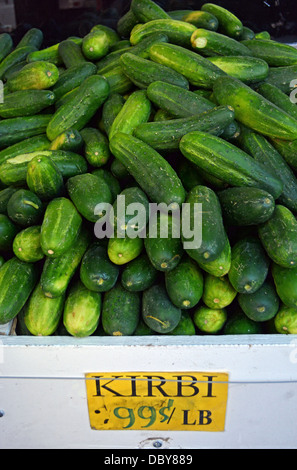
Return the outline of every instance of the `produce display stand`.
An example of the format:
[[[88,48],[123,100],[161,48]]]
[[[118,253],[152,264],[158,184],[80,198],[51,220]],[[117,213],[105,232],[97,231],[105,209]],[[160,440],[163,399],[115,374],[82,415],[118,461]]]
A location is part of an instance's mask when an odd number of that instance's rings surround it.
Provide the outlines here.
[[[150,337],[91,337],[87,339],[77,339],[66,337],[51,337],[47,338],[6,336],[1,337],[0,387],[1,392],[0,407],[2,416],[0,420],[0,448],[64,448],[105,449],[193,449],[290,448],[296,448],[296,426],[297,412],[295,404],[297,389],[297,339],[295,335],[242,335],[244,336]],[[188,415],[188,423],[192,425],[193,431],[168,430],[164,424],[164,430],[151,431],[147,429],[105,430],[92,430],[89,420],[85,373],[108,374],[122,372],[178,372],[223,372],[228,374],[228,392],[224,430],[217,432],[204,431],[197,425],[197,412],[193,409]],[[197,398],[197,411],[201,404]]]

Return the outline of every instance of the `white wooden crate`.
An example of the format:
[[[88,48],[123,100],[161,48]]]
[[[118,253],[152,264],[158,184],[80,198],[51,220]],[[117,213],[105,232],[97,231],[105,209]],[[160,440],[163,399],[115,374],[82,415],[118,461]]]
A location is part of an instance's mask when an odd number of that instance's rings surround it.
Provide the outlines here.
[[[156,445],[161,445],[161,449],[184,449],[297,448],[297,335],[244,335],[239,336],[208,336],[180,337],[167,336],[137,337],[93,337],[82,339],[67,337],[49,337],[45,338],[8,336],[0,338],[0,409],[3,415],[0,419],[0,448],[48,448],[119,449],[154,449]],[[225,431],[221,432],[187,431],[151,431],[145,430],[105,431],[91,430],[89,420],[84,373],[100,371],[109,373],[123,371],[135,372],[140,371],[168,372],[175,371],[227,372],[229,376],[228,396]]]

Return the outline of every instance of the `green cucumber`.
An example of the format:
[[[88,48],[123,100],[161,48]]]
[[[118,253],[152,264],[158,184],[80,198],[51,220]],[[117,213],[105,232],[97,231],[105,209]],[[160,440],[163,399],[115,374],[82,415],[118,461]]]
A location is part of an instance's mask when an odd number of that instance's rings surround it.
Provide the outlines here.
[[[42,260],[45,256],[41,248],[40,241],[40,236],[41,226],[33,226],[26,228],[17,234],[13,241],[13,251],[16,257],[25,262],[32,263]]]
[[[258,93],[242,82],[234,78],[226,76],[227,77],[221,77],[214,83],[214,96],[220,105],[229,105],[233,107],[235,112],[235,117],[239,122],[256,131],[269,137],[274,137],[281,138],[285,140],[292,140],[297,138],[297,121]]]
[[[243,187],[241,186],[255,187],[267,191],[276,199],[280,196],[283,190],[283,185],[280,179],[268,172],[263,164],[256,161],[249,155],[231,143],[219,137],[196,131],[188,134],[183,137],[180,142],[180,149],[183,155],[193,163],[203,170],[225,182],[234,186]]]
[[[44,37],[43,33],[40,29],[36,28],[30,28],[24,35],[21,39],[16,46],[16,50],[17,49],[21,47],[30,46],[37,48],[35,49],[40,49],[41,46],[43,42]]]
[[[11,197],[18,189],[13,187],[8,187],[1,190],[0,191],[0,214],[4,214],[7,215],[7,206],[8,202]]]
[[[195,186],[201,185],[205,184],[202,176],[199,172],[197,167],[189,162],[188,160],[183,158],[184,159],[180,159],[177,170],[180,178],[184,187],[188,192],[192,190]]]
[[[56,84],[59,78],[59,71],[57,67],[53,64],[48,62],[42,61],[37,61],[39,62],[30,63],[26,65],[19,71],[12,75],[7,82],[9,90],[12,92],[23,90],[45,90],[49,89]]]
[[[178,265],[181,260],[183,253],[183,249],[181,240],[177,235],[177,231],[179,228],[179,219],[176,214],[169,214],[158,212],[154,218],[151,218],[148,232],[144,242],[145,250],[152,264],[158,271],[165,272],[171,271],[173,269]]]
[[[78,270],[83,257],[90,243],[91,239],[89,232],[83,225],[77,234],[74,242],[66,252],[56,258],[46,257],[40,279],[41,286],[45,296],[53,298],[63,295],[66,291],[73,277]]]
[[[13,242],[18,232],[18,228],[12,220],[5,214],[0,214],[0,250],[2,251],[6,251],[11,250],[12,246],[13,246]]]
[[[297,110],[296,103],[292,102],[291,98],[288,96],[277,87],[269,83],[264,83],[258,84],[257,90],[260,94],[290,115],[295,119],[297,119]]]
[[[206,111],[208,111],[214,108],[215,104],[211,102],[207,99],[191,91],[183,89],[184,88],[161,81],[157,81],[150,84],[147,89],[147,96],[154,105],[169,113],[172,117],[179,118],[184,118],[200,114]]]
[[[121,66],[126,76],[139,88],[147,88],[147,86],[162,77],[162,81],[176,85],[189,90],[189,81],[182,74],[166,66],[127,52],[120,57]]]
[[[98,326],[101,314],[102,302],[101,294],[99,293],[93,292],[88,289],[79,281],[78,281],[72,285],[66,298],[63,313],[63,323],[67,331],[71,336],[78,337],[87,337],[92,335],[96,330]]]
[[[297,309],[281,305],[280,309],[279,310],[274,319],[274,322],[277,333],[284,334],[296,334],[297,332]]]
[[[194,12],[194,10],[190,9],[179,9],[177,10],[171,10],[167,12],[169,16],[173,19],[182,21],[186,21],[184,19],[186,16],[187,15]]]
[[[3,118],[13,118],[20,117],[29,116],[37,114],[54,104],[55,100],[55,95],[51,91],[43,90],[27,90],[25,91],[20,91],[9,94],[5,99],[5,102],[0,104],[0,116]]]
[[[52,159],[59,169],[65,179],[72,177],[76,175],[85,173],[87,170],[87,162],[81,155],[72,152],[47,150],[37,150],[24,154],[20,153],[19,155],[8,159],[0,165],[0,178],[6,185],[19,186],[23,186],[26,182],[27,170],[29,162],[38,155],[46,156]]]
[[[125,167],[152,201],[157,203],[162,202],[169,205],[173,204],[175,208],[185,201],[186,194],[181,182],[172,166],[157,152],[139,139],[129,135],[121,133],[117,133],[110,141],[110,147],[113,154]]]
[[[293,171],[283,157],[269,141],[263,136],[242,127],[240,136],[238,140],[243,150],[250,154],[258,162],[265,165],[267,170],[280,179],[283,184],[283,191],[278,200],[279,203],[283,204],[291,210],[297,211],[297,179]]]
[[[120,38],[116,30],[110,27],[103,24],[98,24],[94,26],[93,26],[91,30],[91,32],[98,31],[103,31],[106,35],[108,39],[109,44],[110,48],[112,46],[120,40]]]
[[[62,58],[60,56],[58,51],[59,45],[59,43],[58,43],[43,49],[32,51],[27,55],[27,62],[30,63],[37,61],[44,61],[52,63],[57,66],[59,66],[63,64]]]
[[[279,309],[280,302],[277,294],[274,287],[273,283],[269,281],[265,281],[263,285],[255,292],[251,294],[242,294],[242,293],[238,295],[238,302],[241,308],[247,316],[250,319],[257,322],[261,322],[268,321],[275,317]]]
[[[155,62],[168,67],[185,76],[191,85],[208,89],[212,89],[214,83],[217,78],[223,75],[226,75],[225,72],[213,64],[206,58],[201,56],[192,50],[188,50],[183,47],[173,44],[158,43],[151,46],[150,51],[150,59]]]
[[[13,47],[13,42],[12,37],[10,34],[6,33],[2,33],[1,35],[0,33],[0,62],[4,60],[7,55],[12,51]]]
[[[297,221],[293,213],[286,207],[280,204],[277,204],[274,213],[270,219],[258,227],[258,233],[262,244],[271,260],[283,267],[292,268],[297,265]]]
[[[10,219],[15,223],[23,227],[27,227],[31,225],[35,225],[39,223],[43,215],[44,210],[42,202],[38,196],[30,190],[24,189],[20,189],[13,194],[9,200],[7,206],[7,213]]]
[[[204,262],[208,263],[217,259],[224,249],[226,241],[226,234],[223,222],[221,208],[218,197],[214,191],[206,186],[201,185],[193,188],[188,194],[186,201],[188,209],[187,215],[189,219],[189,227],[187,227],[188,233],[184,233],[184,228],[182,231],[182,239],[185,249],[189,256],[197,262]],[[198,234],[195,222],[198,222],[198,214],[201,214],[201,221],[199,222],[200,234],[199,239],[195,240]],[[193,242],[196,246],[192,248],[185,246]]]
[[[64,131],[70,128],[80,131],[90,120],[108,97],[109,93],[109,86],[106,80],[98,75],[87,77],[79,88],[77,94],[66,103],[59,108],[52,117],[49,122],[46,130],[49,140],[53,140]]]
[[[272,263],[272,268],[271,270],[275,287],[278,295],[282,303],[288,307],[297,309],[297,268],[289,268],[283,267],[276,263]]]
[[[271,142],[273,146],[279,153],[291,168],[294,172],[295,171],[297,170],[297,139],[296,139],[292,141],[273,138],[274,139],[270,139]]]
[[[16,48],[9,53],[2,61],[0,64],[0,79],[4,79],[3,78],[5,74],[9,69],[11,67],[27,59],[28,55],[33,52],[36,51],[36,48],[31,46],[23,46],[25,47]]]
[[[189,257],[185,256],[175,268],[169,272],[165,272],[165,284],[168,295],[174,305],[181,309],[189,309],[195,307],[202,298],[204,286],[204,280],[202,272],[196,263]]]
[[[52,141],[50,145],[50,150],[61,150],[65,151],[76,152],[80,151],[83,146],[83,140],[81,134],[76,130],[70,129],[66,131],[65,131]]]
[[[228,236],[226,238],[223,251],[220,254],[214,261],[200,261],[198,264],[201,269],[210,274],[216,277],[220,277],[225,275],[229,272],[231,265],[231,247],[230,242]]]
[[[81,49],[84,56],[87,60],[94,61],[99,60],[103,57],[106,56],[109,51],[110,45],[108,37],[104,31],[98,30],[94,30],[87,34],[83,39],[82,45]]]
[[[61,196],[64,191],[64,182],[62,174],[56,164],[47,156],[40,155],[35,157],[28,163],[26,180],[28,188],[34,193],[43,201],[47,201],[57,197]]]
[[[212,31],[201,28],[199,28],[192,34],[191,38],[191,42],[193,50],[198,52],[207,57],[215,55],[222,56],[251,56],[252,54],[248,48],[243,44],[232,38],[215,31]]]
[[[148,289],[143,293],[142,302],[142,318],[146,325],[156,332],[156,333],[165,334],[169,333],[175,329],[181,319],[181,309],[175,306],[171,301],[167,293],[165,286],[161,284],[157,284]]]
[[[250,28],[246,26],[243,26],[242,32],[238,40],[241,41],[249,39],[254,39],[255,37],[255,32]]]
[[[22,309],[30,296],[34,288],[38,278],[38,274],[36,266],[34,263],[27,263],[20,260],[16,257],[12,257],[1,266],[0,271],[0,324],[6,324],[15,318]]]
[[[238,187],[233,187],[218,192],[218,195],[222,210],[224,221],[232,226],[244,226],[257,225],[266,222],[273,214],[275,207],[275,202],[273,197],[266,191],[257,188],[245,187],[240,188]]]
[[[96,64],[97,66],[97,72],[98,74],[103,75],[108,72],[113,72],[111,71],[115,68],[120,67],[120,57],[126,52],[131,52],[134,48],[131,46],[124,49],[121,49],[116,51],[110,52]]]
[[[129,93],[134,87],[133,82],[129,78],[124,72],[120,64],[119,66],[113,68],[113,69],[103,73],[102,75],[107,81],[109,85],[111,94],[113,93],[124,94]]]
[[[50,201],[46,209],[41,226],[41,236],[40,240],[42,249],[46,256],[54,258],[65,254],[75,241],[78,232],[82,223],[82,218],[71,201],[64,197],[56,198]]]
[[[232,256],[230,269],[228,275],[230,281],[233,287],[238,293],[251,294],[257,291],[263,284],[267,277],[270,263],[270,261],[262,245],[258,238],[251,236],[249,237],[245,237],[236,242],[232,248],[231,256]]]
[[[107,163],[110,157],[109,143],[107,138],[102,132],[95,128],[90,127],[86,127],[80,131],[84,144],[84,155],[87,161],[92,167],[99,168]]]
[[[98,242],[94,242],[85,253],[81,262],[80,271],[80,278],[85,287],[90,290],[96,292],[106,292],[114,287],[119,277],[119,267],[111,262],[107,254],[106,247],[104,247]]]
[[[169,19],[170,17],[158,4],[151,0],[132,0],[131,5],[132,12],[133,12],[139,23],[146,23],[154,20],[161,19]]]
[[[181,46],[191,48],[191,37],[196,28],[193,24],[187,23],[183,21],[174,20],[170,18],[168,19],[159,19],[153,20],[143,24],[137,24],[132,30],[130,36],[130,41],[132,45],[136,45],[143,39],[149,35],[156,32],[166,34],[168,37],[170,43],[176,44]]]
[[[124,268],[121,275],[121,283],[124,288],[129,291],[134,292],[142,292],[151,287],[156,282],[157,278],[158,272],[151,263],[145,252],[135,259],[129,262]]]
[[[111,171],[104,168],[99,168],[101,169],[96,169],[91,173],[94,175],[99,178],[101,178],[108,184],[112,197],[112,203],[114,202],[116,198],[121,192],[121,187],[119,182],[115,176],[111,173]],[[1,196],[1,191],[0,194]]]
[[[87,60],[83,54],[81,45],[78,44],[69,39],[61,42],[58,47],[58,52],[61,59],[67,70],[68,69],[79,64],[87,62]]]
[[[96,176],[90,173],[83,173],[85,174],[78,175],[68,179],[66,186],[70,198],[79,213],[87,220],[91,222],[96,222],[100,217],[100,213],[97,213],[96,209],[97,205],[104,203],[112,204],[112,195],[107,183],[102,179],[97,178]]]
[[[111,53],[112,52],[122,50],[122,49],[126,49],[131,47],[131,44],[129,40],[127,39],[122,39],[112,45],[110,48]]]
[[[108,256],[111,261],[116,265],[121,266],[126,264],[137,258],[141,254],[143,250],[143,239],[139,237],[133,238],[129,238],[128,236],[122,237],[116,237],[108,239]]]
[[[43,135],[37,136],[25,139],[19,142],[0,151],[0,165],[5,161],[11,158],[13,158],[25,153],[48,150],[50,146],[50,142],[47,138],[45,134]]]
[[[81,85],[84,80],[90,76],[96,74],[97,70],[96,65],[91,62],[87,62],[79,64],[68,69],[60,75],[59,79],[53,87],[52,90],[55,95],[57,101],[58,100],[67,93]]]
[[[229,306],[233,302],[237,295],[237,291],[233,287],[229,280],[228,276],[226,275],[220,277],[211,275],[212,274],[207,273],[204,278],[204,286],[202,300],[206,306],[212,309],[223,309]]]
[[[0,149],[13,145],[27,138],[44,134],[50,121],[52,116],[49,114],[37,114],[37,115],[25,117],[19,117],[7,119],[0,121]]]
[[[37,336],[52,336],[57,329],[63,314],[65,296],[60,296],[56,298],[50,298],[45,296],[39,283],[35,288],[26,306],[24,314],[24,321],[26,326],[32,335]]]
[[[129,292],[122,287],[120,283],[117,283],[113,288],[104,294],[102,310],[102,325],[105,333],[110,336],[129,336],[133,335],[139,322],[141,307],[141,298],[139,292]]]
[[[112,93],[108,98],[103,105],[102,110],[102,121],[104,129],[108,137],[109,137],[110,131],[115,118],[121,110],[124,104],[125,104],[125,100],[123,96],[118,93]]]
[[[147,196],[143,190],[137,186],[130,186],[121,191],[113,205],[113,209],[110,213],[109,219],[110,225],[118,235],[123,235],[127,234],[131,236],[131,232],[134,236],[134,231],[142,235],[149,220],[150,212],[149,201]],[[122,214],[121,210],[123,210],[125,215],[123,219],[119,216]],[[139,215],[139,219],[135,221],[135,212]],[[132,204],[136,204],[133,208]],[[134,208],[133,212],[130,210]]]
[[[237,39],[242,35],[243,25],[240,19],[229,10],[221,6],[211,3],[206,3],[202,5],[201,10],[210,13],[215,16],[218,20],[219,24],[219,29],[222,33],[226,35]]]
[[[143,90],[137,90],[131,94],[123,105],[119,112],[115,118],[111,126],[109,133],[109,140],[118,132],[129,134],[133,134],[133,131],[140,125],[147,122],[151,114],[151,103],[147,96],[146,92]]]
[[[208,58],[212,63],[221,69],[230,76],[234,78],[238,79],[247,84],[252,83],[259,82],[267,78],[269,71],[269,66],[264,60],[254,57],[238,56],[234,54],[233,56],[217,56]]]
[[[142,140],[153,148],[158,151],[167,151],[179,149],[179,144],[182,137],[190,132],[197,130],[200,131],[215,135],[221,135],[226,127],[234,121],[234,114],[233,110],[226,106],[222,107],[216,107],[208,111],[206,111],[196,116],[168,120],[161,123],[159,122],[148,122],[140,125],[135,129],[134,134],[135,137]]]
[[[289,66],[297,64],[297,50],[293,46],[269,39],[254,39],[250,40],[245,40],[240,42],[250,50],[253,56],[262,59],[271,67],[278,67]]]
[[[226,309],[213,309],[203,305],[201,305],[194,311],[193,318],[194,323],[197,328],[202,332],[208,334],[216,334],[220,332],[224,326],[227,320],[227,313]]]
[[[227,320],[222,333],[225,335],[242,335],[240,334],[249,335],[258,334],[262,333],[262,328],[260,322],[256,322],[248,318],[243,311],[240,309],[227,319]]]
[[[255,39],[267,39],[265,40],[271,39],[271,36],[269,32],[267,31],[262,31],[260,32],[255,34]]]
[[[292,82],[295,83],[297,71],[297,65],[291,65],[293,66],[275,67],[270,67],[268,75],[264,82],[274,85],[286,94],[290,94],[293,89],[295,85],[292,84]]]
[[[203,28],[207,30],[216,31],[217,31],[219,24],[218,19],[212,14],[206,11],[198,10],[197,10],[186,14],[181,20],[192,24],[198,28]]]
[[[195,325],[193,321],[192,316],[189,311],[182,310],[181,314],[181,318],[178,324],[172,331],[168,333],[168,335],[183,336],[191,336],[196,335],[196,330]]]
[[[138,24],[138,20],[133,12],[131,8],[122,16],[121,16],[117,23],[117,32],[120,37],[125,38],[130,38],[130,34],[135,25]]]

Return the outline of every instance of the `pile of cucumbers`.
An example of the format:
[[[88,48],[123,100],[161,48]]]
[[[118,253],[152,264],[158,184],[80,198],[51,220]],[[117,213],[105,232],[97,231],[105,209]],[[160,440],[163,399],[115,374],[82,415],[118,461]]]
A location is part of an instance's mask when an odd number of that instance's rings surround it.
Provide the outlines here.
[[[297,48],[273,40],[267,31],[254,32],[230,11],[211,3],[204,3],[199,11],[182,10],[166,12],[152,0],[132,0],[129,11],[119,20],[116,30],[98,24],[83,38],[73,37],[47,48],[43,47],[43,32],[36,28],[30,29],[16,45],[9,34],[0,34],[0,74],[2,97],[0,107],[0,325],[17,319],[17,334],[38,336],[67,335],[77,337],[104,336],[251,334],[297,334]],[[125,205],[139,203],[148,210],[138,229],[146,230],[146,236],[129,237],[125,231],[133,226],[135,214],[127,213],[123,226],[118,218],[119,196],[125,196]],[[116,229],[118,223],[127,235],[98,238],[95,227],[106,216],[105,206],[114,208],[107,222]],[[182,210],[185,206],[190,227],[201,230],[201,243],[193,246],[185,233],[174,236],[175,225],[184,225]],[[172,211],[159,211],[152,226],[149,219],[151,205],[171,207]],[[164,225],[168,226],[168,237],[161,236]],[[195,210],[202,206],[202,215]]]

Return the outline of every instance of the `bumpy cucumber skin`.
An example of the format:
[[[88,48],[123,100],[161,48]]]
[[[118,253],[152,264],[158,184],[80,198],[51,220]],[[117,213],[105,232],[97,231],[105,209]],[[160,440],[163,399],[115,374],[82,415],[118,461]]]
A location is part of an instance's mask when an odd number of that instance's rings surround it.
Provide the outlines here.
[[[38,115],[5,119],[0,122],[0,149],[13,145],[27,138],[36,136],[44,134],[51,119],[52,115],[48,114],[40,114]]]
[[[110,157],[109,143],[107,138],[102,132],[95,128],[86,127],[80,131],[80,133],[84,142],[84,153],[85,157],[89,164],[95,168],[99,168],[107,163]]]
[[[0,324],[5,324],[14,319],[25,305],[34,288],[38,278],[38,273],[36,265],[33,263],[26,263],[20,260],[16,257],[13,257],[3,264],[0,269]],[[6,289],[8,285],[10,289]]]
[[[23,46],[25,47],[16,48],[9,53],[2,61],[0,65],[0,79],[2,80],[5,74],[9,68],[18,63],[22,62],[27,59],[28,55],[34,51],[36,51],[36,48],[31,46]]]
[[[282,303],[291,308],[297,308],[297,268],[286,268],[279,265],[273,262],[271,269],[274,283],[276,288],[277,293]]]
[[[255,161],[252,157],[231,143],[219,137],[198,131],[189,133],[182,138],[180,142],[180,149],[184,156],[200,168],[206,172],[233,186],[244,186],[255,187],[268,191],[275,199],[280,196],[283,190],[283,185],[280,179],[268,172],[264,165]]]
[[[251,56],[252,54],[248,48],[243,44],[232,38],[226,36],[222,34],[215,31],[210,31],[202,28],[198,28],[191,36],[191,41],[192,47],[195,51],[200,52],[205,56],[211,56],[215,55],[226,56]]]
[[[267,64],[264,60],[253,57],[232,56],[224,57],[217,56],[207,58],[215,65],[220,68],[229,75],[242,81],[248,84],[259,82],[266,79],[269,72],[269,68]]]
[[[76,209],[74,205],[68,198],[60,197],[61,198],[56,198],[50,201],[46,209],[41,227],[41,246],[46,256],[55,258],[64,254],[71,246],[75,240],[82,223],[82,218]]]
[[[195,214],[194,210],[195,204],[202,204],[201,210],[202,212],[201,243],[199,247],[185,249],[189,256],[197,262],[208,263],[216,260],[224,250],[227,235],[225,231],[219,199],[214,191],[206,186],[201,185],[193,188],[188,194],[186,201],[189,205],[190,215],[191,231],[194,228]],[[183,244],[190,241],[182,232],[182,238]]]
[[[185,76],[191,85],[207,89],[212,89],[214,83],[218,77],[226,75],[224,71],[212,64],[208,59],[201,56],[196,52],[174,44],[162,44],[161,43],[152,45],[149,52],[150,54],[150,59],[158,63],[169,67]]]
[[[265,281],[263,285],[253,294],[238,294],[238,302],[240,306],[249,319],[254,321],[261,322],[268,321],[275,317],[279,309],[280,302],[274,287],[273,283]]]
[[[134,134],[135,137],[142,140],[158,151],[168,151],[178,149],[181,138],[188,133],[197,130],[203,132],[207,132],[213,135],[222,135],[226,127],[234,121],[234,112],[226,106],[227,107],[216,107],[208,111],[206,111],[196,116],[177,119],[172,119],[162,122],[148,122],[141,124],[135,129]]]
[[[110,260],[116,265],[121,266],[126,264],[135,259],[140,255],[143,250],[143,239],[138,237],[134,238],[130,238],[126,236],[127,237],[121,238],[114,237],[109,239],[108,244],[108,255]]]
[[[279,310],[276,316],[275,315],[274,323],[277,333],[284,334],[296,334],[297,332],[297,311],[295,308],[291,308],[284,305],[282,305]]]
[[[292,140],[297,139],[297,122],[290,116],[245,84],[234,78],[230,77],[221,77],[214,83],[214,96],[220,105],[229,105],[233,107],[235,112],[235,117],[239,122],[264,135],[271,137],[281,138],[285,140]]]
[[[121,277],[121,282],[124,288],[129,291],[141,292],[151,287],[155,282],[157,280],[158,272],[153,266],[150,261],[147,255],[144,253],[126,265],[122,272]]]
[[[265,60],[267,64],[271,67],[278,67],[289,66],[297,64],[297,53],[296,49],[292,46],[268,39],[254,39],[250,40],[245,40],[240,42],[250,50],[253,56]]]
[[[211,275],[212,274],[207,273],[204,278],[204,286],[202,298],[203,301],[206,306],[212,309],[220,309],[225,308],[231,304],[237,295],[237,291],[233,287],[230,282],[228,276],[226,275],[220,277]]]
[[[109,97],[105,102],[102,108],[102,121],[104,129],[108,137],[109,137],[110,131],[115,118],[118,114],[122,108],[125,102],[125,100],[123,96],[117,93],[112,93]]]
[[[105,247],[101,246],[100,243],[93,243],[85,253],[80,266],[80,278],[87,289],[96,292],[106,292],[114,287],[119,277],[119,267],[111,262],[108,257]]]
[[[181,182],[172,166],[157,152],[148,145],[132,136],[121,133],[117,133],[110,142],[110,147],[113,154],[126,168],[131,175],[132,175],[143,190],[153,202],[159,203],[163,202],[169,205],[174,204],[177,206],[185,202],[186,194]]]
[[[56,84],[59,78],[59,70],[55,65],[48,62],[41,61],[39,62],[29,63],[23,67],[20,71],[13,74],[7,82],[8,87],[11,92],[33,89],[40,90],[44,90],[49,89]]]
[[[108,38],[106,34],[102,31],[98,30],[95,30],[86,35],[83,39],[81,50],[86,59],[92,61],[99,60],[107,54],[109,50],[110,46]]]
[[[63,295],[56,298],[50,298],[45,296],[42,290],[40,283],[38,283],[33,292],[25,309],[24,316],[24,321],[26,326],[32,335],[37,336],[52,336],[57,329],[63,314],[65,296]]]
[[[193,315],[193,319],[194,323],[199,330],[207,334],[216,334],[220,332],[224,326],[227,320],[227,311],[224,309],[212,309],[201,304],[195,311]]]
[[[0,36],[0,51],[1,49],[0,56],[0,61],[1,61],[12,51],[13,47],[13,41],[11,35],[7,33],[2,33]]]
[[[142,307],[142,318],[146,325],[157,333],[166,334],[174,330],[177,326],[181,318],[181,309],[174,305],[169,298],[165,286],[159,284],[153,286],[145,291],[143,294]]]
[[[44,264],[40,280],[41,286],[45,296],[53,298],[61,295],[65,293],[71,280],[75,274],[84,255],[90,243],[91,238],[89,232],[83,226],[79,232],[74,243],[65,253],[58,257],[52,258],[47,257]]]
[[[141,298],[139,292],[128,292],[122,287],[120,283],[117,283],[113,288],[104,294],[102,310],[102,325],[106,334],[110,336],[132,336],[139,322],[141,305]]]
[[[195,262],[188,257],[184,257],[174,269],[165,273],[165,283],[167,292],[173,304],[182,309],[189,309],[195,307],[202,298],[204,284],[204,280],[202,272]]]
[[[49,158],[41,155],[35,157],[29,162],[27,170],[27,177],[26,179],[29,189],[37,195],[43,202],[61,196],[64,189],[64,182],[62,174],[56,164]]]
[[[44,210],[42,201],[40,199],[36,194],[29,190],[24,189],[20,189],[13,194],[8,202],[7,207],[7,213],[9,217],[13,222],[22,227],[27,227],[31,225],[38,224],[42,218]]]
[[[224,219],[229,225],[242,226],[257,225],[266,222],[272,215],[275,208],[275,199],[266,191],[256,188],[242,187],[244,188],[229,188],[218,192],[218,195],[222,209]]]
[[[270,67],[268,76],[265,80],[265,82],[273,85],[278,87],[283,93],[289,94],[293,89],[291,85],[292,81],[296,79],[297,69],[297,64],[292,66],[276,67]]]
[[[258,227],[258,232],[261,242],[270,258],[276,263],[283,267],[294,268],[297,264],[297,222],[293,213],[286,207],[278,203],[272,216],[269,220]]]
[[[257,86],[257,91],[267,99],[282,109],[289,114],[295,119],[297,119],[297,110],[295,104],[297,103],[293,103],[289,96],[288,96],[277,87],[269,83],[260,83],[258,87]]]
[[[132,0],[131,4],[131,8],[139,23],[144,23],[158,19],[169,19],[170,17],[161,7],[154,2],[150,0]]]
[[[14,239],[13,244],[13,251],[16,257],[25,262],[29,262],[34,263],[43,259],[45,255],[42,250],[40,244],[40,226],[32,226],[25,229],[18,233]]]
[[[121,56],[120,61],[122,69],[126,76],[139,88],[144,89],[150,84],[162,77],[163,81],[179,86],[186,89],[189,89],[189,81],[182,74],[166,66],[135,55],[127,52]]]
[[[64,131],[70,128],[80,131],[88,122],[108,97],[110,90],[108,83],[104,78],[97,75],[86,78],[85,80],[80,86],[77,93],[69,102],[61,106],[52,117],[52,118],[48,124],[46,132],[49,140],[53,140]]]
[[[66,298],[63,313],[63,324],[70,335],[76,337],[87,337],[92,335],[96,330],[98,326],[101,314],[102,302],[101,294],[88,290],[79,280],[76,283],[72,285]]]
[[[201,10],[212,14],[218,19],[220,31],[228,36],[232,37],[236,39],[240,38],[243,30],[243,25],[240,19],[230,11],[223,7],[212,3],[206,3],[202,5]]]
[[[251,294],[261,287],[267,277],[270,263],[270,261],[258,238],[252,237],[244,238],[237,242],[232,248],[232,255],[231,266],[228,274],[230,282],[237,292],[245,294]]]
[[[95,210],[97,205],[103,203],[107,203],[111,204],[112,200],[112,196],[109,187],[105,180],[97,178],[95,175],[88,173],[83,173],[85,174],[78,175],[68,179],[66,186],[69,196],[79,213],[87,220],[91,222],[95,222],[100,218]]]
[[[147,23],[143,24],[139,24],[134,27],[131,32],[130,37],[130,41],[132,45],[136,45],[143,39],[149,35],[156,32],[161,32],[167,35],[171,43],[179,45],[185,47],[191,47],[191,36],[196,29],[195,26],[185,22],[177,20],[173,20],[171,19],[163,19],[153,20]]]
[[[0,104],[0,116],[3,118],[10,118],[23,117],[37,114],[47,108],[54,104],[55,100],[55,95],[51,91],[45,90],[26,90],[24,91],[20,91],[9,94],[6,96],[4,103]]]
[[[97,73],[96,65],[91,62],[87,62],[75,66],[68,69],[62,74],[52,89],[53,93],[55,94],[56,100],[60,99],[64,95],[79,86],[80,86],[83,81],[88,77]]]

